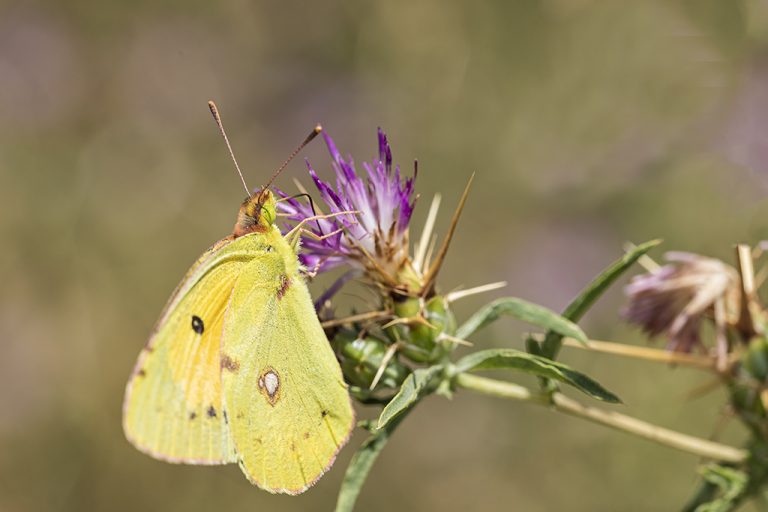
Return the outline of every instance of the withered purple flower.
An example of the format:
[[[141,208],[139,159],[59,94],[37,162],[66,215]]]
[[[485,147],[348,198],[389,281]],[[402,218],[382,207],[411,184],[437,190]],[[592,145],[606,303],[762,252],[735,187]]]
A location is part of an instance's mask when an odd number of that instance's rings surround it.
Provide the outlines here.
[[[413,188],[416,171],[412,178],[401,179],[399,165],[393,168],[391,148],[383,131],[378,129],[378,159],[361,164],[365,172],[358,174],[352,158],[343,158],[330,136],[323,134],[327,146],[332,158],[332,166],[335,173],[335,187],[319,178],[311,164],[307,162],[310,174],[324,203],[320,208],[324,213],[357,212],[324,219],[306,226],[314,234],[302,236],[301,262],[311,271],[322,272],[344,264],[384,277],[395,277],[408,260],[408,228],[415,201]],[[314,215],[310,205],[294,198],[279,202],[279,209],[288,216],[289,221],[298,222]]]
[[[669,263],[656,271],[636,276],[625,289],[629,303],[623,315],[631,322],[638,325],[651,336],[664,335],[670,340],[666,349],[681,352],[690,352],[695,348],[704,348],[700,334],[702,319],[708,314],[722,327],[734,323],[739,311],[739,287],[740,279],[735,269],[719,260],[685,252],[670,252],[664,256]],[[718,352],[722,352],[726,347],[718,347]]]

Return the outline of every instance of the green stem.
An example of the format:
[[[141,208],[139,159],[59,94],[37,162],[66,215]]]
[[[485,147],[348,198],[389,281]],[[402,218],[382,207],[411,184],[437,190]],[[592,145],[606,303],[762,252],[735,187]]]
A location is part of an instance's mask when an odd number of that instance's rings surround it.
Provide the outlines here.
[[[682,512],[695,512],[698,507],[715,499],[719,490],[718,486],[710,482],[703,480],[699,485],[695,495],[683,507]]]
[[[361,446],[350,461],[339,492],[335,512],[352,512],[363,485],[372,467],[394,431],[409,413],[411,409],[407,409],[385,427],[374,432]]]
[[[638,436],[665,446],[703,457],[731,463],[744,463],[748,457],[747,451],[657,426],[623,414],[584,405],[558,392],[551,395],[533,392],[527,388],[516,384],[478,376],[466,373],[461,373],[455,376],[455,384],[460,387],[477,392],[499,397],[523,401],[540,405],[550,406],[557,411]]]

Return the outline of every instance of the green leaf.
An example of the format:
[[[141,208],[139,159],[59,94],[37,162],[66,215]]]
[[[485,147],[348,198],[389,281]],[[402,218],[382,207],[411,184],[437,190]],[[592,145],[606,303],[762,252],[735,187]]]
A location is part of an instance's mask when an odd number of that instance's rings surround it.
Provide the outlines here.
[[[591,378],[567,366],[545,358],[513,349],[499,348],[479,351],[466,356],[456,363],[455,368],[456,372],[464,372],[474,370],[507,369],[519,370],[527,373],[554,380],[570,385],[595,399],[611,403],[621,403],[620,399]]]
[[[587,338],[583,331],[571,321],[544,307],[518,298],[509,297],[495,300],[482,308],[469,318],[457,331],[456,336],[461,339],[465,339],[476,331],[497,319],[502,315],[508,315],[528,323],[544,328],[561,335],[571,337],[586,344]]]
[[[374,432],[360,447],[352,458],[348,467],[341,485],[335,510],[337,512],[351,512],[354,508],[356,501],[372,467],[394,431],[406,416],[409,411],[405,411],[391,422],[387,426]]]
[[[651,249],[661,243],[661,240],[652,240],[639,245],[625,254],[600,273],[565,309],[562,316],[573,322],[577,322],[591,307],[598,298],[631,266]],[[541,346],[541,355],[552,359],[556,358],[562,345],[563,334],[553,329],[546,336]]]
[[[443,371],[443,367],[439,365],[426,368],[417,369],[406,378],[398,392],[386,406],[382,411],[378,421],[378,429],[383,428],[395,418],[411,407],[419,400],[434,390],[439,382],[437,378]]]

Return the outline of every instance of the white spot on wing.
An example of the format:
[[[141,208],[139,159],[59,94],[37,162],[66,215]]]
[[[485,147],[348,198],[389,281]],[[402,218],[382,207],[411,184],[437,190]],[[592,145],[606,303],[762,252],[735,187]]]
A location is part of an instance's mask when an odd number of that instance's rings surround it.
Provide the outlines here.
[[[270,371],[264,375],[263,380],[267,392],[270,396],[274,396],[279,386],[279,378],[275,373]]]
[[[260,374],[257,382],[260,393],[266,398],[269,404],[273,406],[280,400],[281,392],[281,384],[278,372],[270,366],[266,366]]]

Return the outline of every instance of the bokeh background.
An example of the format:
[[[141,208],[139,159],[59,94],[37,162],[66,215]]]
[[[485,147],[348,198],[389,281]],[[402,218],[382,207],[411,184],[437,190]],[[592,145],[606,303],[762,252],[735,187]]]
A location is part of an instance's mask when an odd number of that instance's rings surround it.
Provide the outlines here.
[[[170,466],[141,455],[124,440],[120,425],[122,391],[135,359],[172,288],[201,251],[230,230],[243,192],[205,105],[216,98],[251,187],[261,183],[318,120],[357,161],[375,156],[377,125],[388,131],[396,160],[408,170],[418,157],[420,202],[415,222],[418,230],[433,193],[443,193],[442,232],[467,177],[476,171],[475,185],[439,284],[443,290],[506,279],[507,292],[559,309],[630,241],[664,237],[665,248],[697,251],[731,261],[735,241],[753,242],[768,236],[768,2],[754,0],[638,1],[542,0],[479,2],[307,2],[226,1],[0,2],[0,502],[0,511],[95,510],[331,510],[346,463],[363,436],[356,436],[318,486],[299,497],[271,496],[250,486],[235,467]],[[528,405],[460,393],[453,400],[431,397],[406,421],[380,459],[360,497],[359,510],[523,510],[527,511],[674,510],[694,489],[697,458]],[[721,414],[722,395],[688,396],[709,379],[698,372],[565,350],[563,360],[589,373],[624,398],[623,412],[702,436],[712,436]],[[583,323],[592,338],[642,344],[640,336],[620,322],[621,286],[614,288]],[[504,321],[475,337],[477,347],[519,346],[523,325]],[[303,153],[327,178],[331,166],[323,144],[315,143]],[[300,158],[279,179],[283,189],[307,177]],[[463,318],[499,292],[457,304],[458,317]],[[742,432],[729,424],[719,438],[738,444]]]

